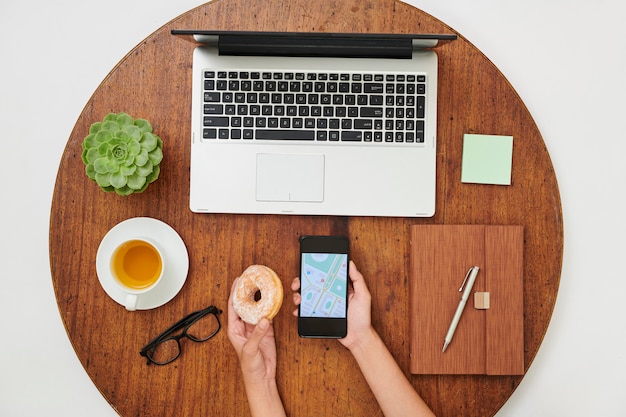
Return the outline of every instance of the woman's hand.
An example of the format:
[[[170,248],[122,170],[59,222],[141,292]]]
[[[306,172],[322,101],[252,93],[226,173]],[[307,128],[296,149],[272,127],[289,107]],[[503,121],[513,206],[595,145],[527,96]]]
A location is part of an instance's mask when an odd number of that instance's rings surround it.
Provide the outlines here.
[[[228,305],[228,325],[227,334],[237,354],[244,379],[244,383],[252,417],[282,417],[286,415],[278,390],[276,380],[277,354],[273,325],[268,319],[262,318],[256,326],[244,322],[235,311],[233,304],[233,293],[237,280],[235,280],[231,289]]]
[[[273,327],[272,323],[266,318],[261,319],[256,326],[246,323],[238,316],[233,306],[233,290],[237,281],[236,279],[231,289],[228,305],[228,325],[227,334],[237,354],[244,377],[248,382],[254,382],[275,379],[276,375],[276,346]]]
[[[351,283],[349,286],[347,303],[348,307],[348,331],[346,337],[339,340],[344,346],[351,350],[356,346],[366,342],[367,338],[370,337],[373,330],[371,326],[371,297],[363,276],[356,267],[354,262],[350,261],[349,268],[349,275]],[[293,297],[293,302],[297,307],[301,302],[301,296],[299,292],[300,286],[300,278],[297,277],[292,281],[291,288],[294,292]],[[292,313],[298,317],[298,308]]]

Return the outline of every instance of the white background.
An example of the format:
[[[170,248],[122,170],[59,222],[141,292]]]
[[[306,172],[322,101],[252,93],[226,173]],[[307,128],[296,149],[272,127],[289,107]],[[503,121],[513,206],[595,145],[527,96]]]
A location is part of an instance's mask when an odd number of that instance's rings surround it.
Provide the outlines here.
[[[409,2],[442,20],[475,44],[508,78],[536,120],[552,158],[560,188],[565,226],[564,264],[558,300],[547,335],[532,366],[515,393],[496,416],[500,417],[559,416],[623,416],[626,412],[626,365],[624,356],[626,333],[623,310],[626,282],[624,259],[626,228],[625,203],[626,107],[624,103],[626,54],[622,31],[626,14],[626,4],[621,0],[413,0]],[[49,212],[57,168],[68,137],[82,109],[105,76],[128,51],[169,20],[202,2],[198,0],[110,0],[102,3],[71,0],[1,0],[0,5],[0,147],[0,174],[2,193],[0,208],[0,416],[116,416],[92,383],[74,353],[60,319],[51,282],[48,257]]]

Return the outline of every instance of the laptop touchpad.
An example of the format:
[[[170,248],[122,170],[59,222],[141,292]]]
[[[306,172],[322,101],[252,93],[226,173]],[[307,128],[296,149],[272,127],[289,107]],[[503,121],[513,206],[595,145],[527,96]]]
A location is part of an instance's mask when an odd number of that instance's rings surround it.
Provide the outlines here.
[[[306,202],[322,202],[324,197],[324,155],[320,154],[313,155],[301,154],[257,154],[257,168],[256,197],[257,201],[283,201]]]

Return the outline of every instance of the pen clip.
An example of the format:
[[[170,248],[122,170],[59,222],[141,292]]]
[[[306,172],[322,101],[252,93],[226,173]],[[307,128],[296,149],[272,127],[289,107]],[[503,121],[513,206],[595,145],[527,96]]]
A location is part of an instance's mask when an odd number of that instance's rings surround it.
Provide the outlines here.
[[[465,285],[471,273],[471,272],[477,267],[473,266],[469,268],[459,290],[459,292],[462,292]]]

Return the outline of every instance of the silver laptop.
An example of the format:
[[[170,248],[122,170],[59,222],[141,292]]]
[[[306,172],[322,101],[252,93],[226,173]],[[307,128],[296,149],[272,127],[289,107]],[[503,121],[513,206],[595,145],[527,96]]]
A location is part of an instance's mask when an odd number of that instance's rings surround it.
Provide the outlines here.
[[[436,171],[437,55],[431,48],[455,39],[456,35],[419,35],[238,32],[174,30],[172,34],[190,36],[198,43],[193,56],[191,134],[190,209],[200,213],[226,213],[430,217],[435,211]]]

